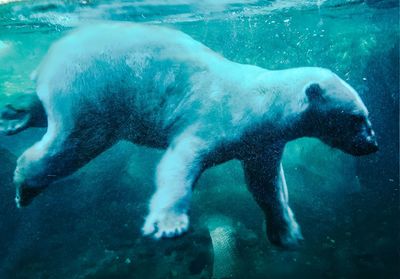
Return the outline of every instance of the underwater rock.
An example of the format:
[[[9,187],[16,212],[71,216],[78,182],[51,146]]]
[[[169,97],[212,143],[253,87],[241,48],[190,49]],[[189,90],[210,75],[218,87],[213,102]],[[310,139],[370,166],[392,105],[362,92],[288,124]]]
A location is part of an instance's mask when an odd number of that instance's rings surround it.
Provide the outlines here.
[[[14,206],[13,196],[15,190],[12,181],[12,174],[15,166],[16,158],[12,153],[7,150],[0,147],[0,166],[1,164],[0,173],[0,210],[1,214],[0,219],[0,228],[2,240],[0,243],[0,278],[6,278],[3,272],[6,272],[6,266],[10,265],[10,261],[12,261],[13,251],[16,248],[12,245],[17,234],[18,227],[20,222],[20,216]]]
[[[195,275],[199,274],[206,268],[208,261],[207,263],[208,258],[206,253],[205,252],[201,252],[190,262],[189,267],[190,274]]]
[[[213,273],[212,278],[217,279],[224,278],[228,278],[235,277],[238,273],[237,267],[238,259],[238,253],[236,245],[236,231],[233,226],[232,221],[228,217],[221,215],[215,215],[210,217],[209,217],[204,221],[209,231],[212,241],[214,257],[213,269]]]

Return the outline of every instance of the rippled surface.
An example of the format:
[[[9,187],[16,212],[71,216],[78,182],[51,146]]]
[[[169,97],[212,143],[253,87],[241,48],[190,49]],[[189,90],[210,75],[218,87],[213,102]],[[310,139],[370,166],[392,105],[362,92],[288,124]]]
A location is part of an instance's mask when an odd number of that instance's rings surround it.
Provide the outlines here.
[[[156,242],[141,237],[139,230],[146,212],[146,204],[153,189],[152,181],[155,165],[161,155],[160,151],[137,147],[127,143],[120,143],[72,176],[57,183],[27,209],[18,212],[13,204],[14,191],[11,181],[16,159],[22,151],[41,137],[43,129],[33,129],[12,137],[0,136],[0,211],[1,240],[0,245],[0,278],[211,278],[228,269],[238,278],[397,278],[399,274],[399,212],[398,175],[399,153],[398,144],[399,90],[398,1],[257,1],[247,0],[197,1],[193,0],[169,1],[165,0],[129,1],[0,1],[0,106],[9,103],[21,107],[28,106],[23,94],[35,88],[29,77],[51,44],[74,27],[103,20],[118,20],[165,25],[182,30],[233,61],[258,65],[270,69],[280,69],[299,66],[322,66],[333,70],[353,86],[360,94],[370,111],[381,149],[377,154],[357,159],[331,149],[314,140],[303,139],[287,145],[284,160],[292,206],[305,236],[305,246],[297,251],[282,251],[270,245],[266,239],[262,215],[245,188],[242,171],[238,162],[231,162],[207,171],[198,183],[193,202],[191,231],[183,237],[175,240]],[[230,262],[220,266],[224,259]]]

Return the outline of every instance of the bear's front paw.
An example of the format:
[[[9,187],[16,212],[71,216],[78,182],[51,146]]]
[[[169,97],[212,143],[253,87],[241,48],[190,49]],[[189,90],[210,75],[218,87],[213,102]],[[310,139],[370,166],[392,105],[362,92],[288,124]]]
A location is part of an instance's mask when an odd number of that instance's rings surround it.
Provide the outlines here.
[[[169,238],[178,236],[182,234],[188,230],[189,224],[189,218],[187,214],[181,213],[180,214],[173,212],[164,212],[159,214],[150,213],[146,220],[142,230],[143,235],[153,235],[154,238],[159,239],[164,237]]]
[[[288,223],[284,224],[274,224],[270,222],[267,225],[267,236],[271,243],[282,248],[289,249],[295,249],[299,247],[303,241],[303,237],[299,225],[293,220]]]
[[[37,187],[31,188],[17,187],[17,190],[15,200],[17,207],[20,208],[28,206],[33,200],[36,196],[37,196],[43,191],[45,187]]]

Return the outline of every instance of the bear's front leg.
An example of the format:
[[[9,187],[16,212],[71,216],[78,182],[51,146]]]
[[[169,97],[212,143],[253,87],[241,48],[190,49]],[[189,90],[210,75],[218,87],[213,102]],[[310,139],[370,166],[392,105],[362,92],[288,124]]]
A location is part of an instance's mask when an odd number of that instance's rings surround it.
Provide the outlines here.
[[[158,239],[164,237],[172,237],[180,235],[188,230],[189,224],[189,219],[187,213],[189,208],[193,185],[200,173],[202,169],[201,165],[204,154],[204,142],[195,136],[183,135],[173,142],[162,158],[156,170],[156,185],[157,189],[150,202],[149,209],[150,212],[146,218],[142,231],[144,235],[152,235]]]
[[[275,245],[286,248],[296,248],[303,239],[300,229],[289,206],[287,188],[281,163],[281,158],[284,147],[275,147],[251,158],[242,161],[248,187],[257,202],[263,210],[266,216],[267,230],[267,234],[270,241]]]

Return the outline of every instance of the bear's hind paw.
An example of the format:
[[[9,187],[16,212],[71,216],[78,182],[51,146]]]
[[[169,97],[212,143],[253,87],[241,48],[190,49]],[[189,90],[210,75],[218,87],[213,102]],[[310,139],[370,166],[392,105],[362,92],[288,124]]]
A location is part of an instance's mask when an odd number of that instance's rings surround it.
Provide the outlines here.
[[[179,236],[187,231],[189,226],[189,218],[187,214],[180,214],[169,212],[165,213],[159,214],[151,214],[147,217],[144,225],[142,229],[143,235],[152,235],[156,239],[165,238],[169,238]]]
[[[7,135],[13,135],[29,127],[31,119],[31,115],[28,111],[20,110],[14,108],[10,105],[6,105],[5,107],[0,109],[0,133]]]
[[[303,237],[300,229],[296,222],[293,226],[267,227],[267,233],[268,237],[272,244],[285,249],[297,249],[302,245],[303,241]]]

